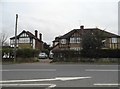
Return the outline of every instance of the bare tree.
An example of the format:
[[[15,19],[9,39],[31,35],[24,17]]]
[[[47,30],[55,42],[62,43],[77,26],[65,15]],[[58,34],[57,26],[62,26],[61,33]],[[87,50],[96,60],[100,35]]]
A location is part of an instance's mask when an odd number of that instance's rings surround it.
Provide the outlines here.
[[[6,42],[8,37],[5,33],[1,33],[0,36],[0,44],[1,42],[0,46],[4,46],[2,45],[7,44],[7,42]]]

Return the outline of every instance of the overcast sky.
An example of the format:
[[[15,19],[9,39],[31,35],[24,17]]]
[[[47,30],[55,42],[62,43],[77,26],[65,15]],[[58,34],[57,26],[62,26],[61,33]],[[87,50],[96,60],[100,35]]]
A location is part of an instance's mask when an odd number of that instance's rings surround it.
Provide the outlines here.
[[[32,32],[34,35],[34,30],[39,30],[37,31],[43,34],[43,41],[48,43],[51,44],[55,37],[58,36],[62,35],[68,32],[73,29],[79,28],[81,24],[85,26],[85,28],[91,28],[97,27],[104,30],[114,33],[118,34],[118,1],[120,0],[25,0],[2,0],[0,4],[0,7],[2,4],[2,32],[5,33],[10,37],[14,36],[15,20],[15,14],[17,14],[19,15],[18,20],[18,35],[22,30],[26,30]]]

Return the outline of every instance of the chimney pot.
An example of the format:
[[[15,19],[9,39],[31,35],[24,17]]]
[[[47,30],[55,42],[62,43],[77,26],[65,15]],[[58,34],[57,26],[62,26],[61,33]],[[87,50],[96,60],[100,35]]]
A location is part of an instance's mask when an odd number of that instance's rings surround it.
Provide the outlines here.
[[[35,32],[35,37],[37,38],[38,31],[36,29]]]
[[[41,42],[42,40],[42,35],[43,34],[39,33],[39,38]]]
[[[80,29],[82,29],[83,31],[84,27],[83,24],[82,26],[81,24]]]

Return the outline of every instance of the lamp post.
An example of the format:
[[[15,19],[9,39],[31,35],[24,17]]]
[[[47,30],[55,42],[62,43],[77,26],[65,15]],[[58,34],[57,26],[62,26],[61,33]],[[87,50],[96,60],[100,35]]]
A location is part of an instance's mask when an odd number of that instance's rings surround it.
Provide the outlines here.
[[[16,48],[17,44],[17,24],[18,18],[18,14],[16,14],[16,18],[15,29],[15,39],[14,52],[14,62],[16,62],[16,50],[17,46]]]

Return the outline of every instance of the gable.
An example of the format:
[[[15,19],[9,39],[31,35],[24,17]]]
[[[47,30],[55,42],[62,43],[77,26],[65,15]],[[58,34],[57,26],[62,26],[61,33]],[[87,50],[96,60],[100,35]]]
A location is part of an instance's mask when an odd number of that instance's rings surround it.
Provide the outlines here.
[[[23,33],[18,36],[22,38],[24,37],[28,37],[28,33],[27,35],[26,32]]]
[[[31,32],[23,30],[18,36],[17,34],[17,39],[22,38],[28,38],[28,37],[36,40],[40,42],[44,42],[42,41],[36,37],[35,38],[35,34],[34,36]],[[16,39],[15,38],[15,37],[11,37],[10,40]]]
[[[81,34],[81,30],[75,30],[73,34],[72,33],[70,37],[79,37],[83,34]]]

